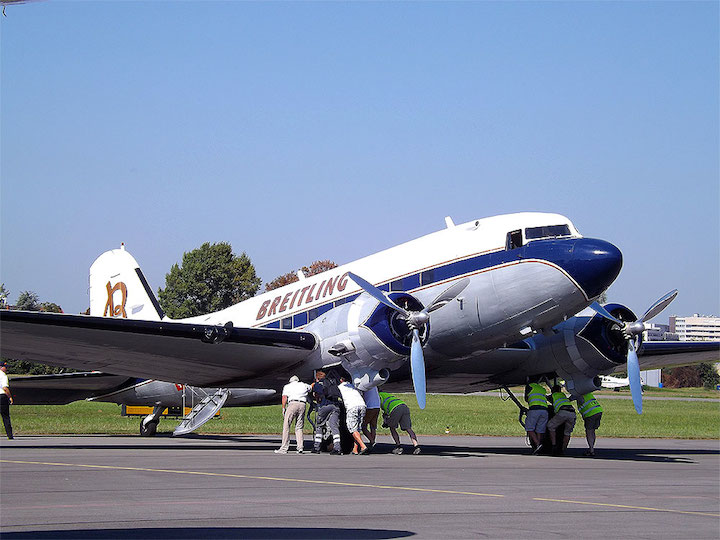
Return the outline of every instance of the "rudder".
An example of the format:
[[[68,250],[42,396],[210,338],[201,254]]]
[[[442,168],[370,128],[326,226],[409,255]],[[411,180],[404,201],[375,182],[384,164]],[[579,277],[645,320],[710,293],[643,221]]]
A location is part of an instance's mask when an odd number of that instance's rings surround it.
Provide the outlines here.
[[[90,314],[94,316],[104,316],[142,320],[159,321],[164,318],[164,313],[158,301],[139,267],[137,261],[126,251],[122,243],[121,248],[108,251],[99,256],[90,267]]]

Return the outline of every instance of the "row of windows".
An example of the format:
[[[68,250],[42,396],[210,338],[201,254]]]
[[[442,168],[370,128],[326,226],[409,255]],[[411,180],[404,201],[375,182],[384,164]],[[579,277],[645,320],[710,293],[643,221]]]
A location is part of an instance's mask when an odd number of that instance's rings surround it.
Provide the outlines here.
[[[398,279],[378,286],[379,289],[385,292],[404,292],[445,280],[476,270],[480,267],[502,263],[500,259],[496,260],[492,253],[465,260],[455,262]],[[298,314],[274,321],[263,326],[264,328],[285,329],[297,328],[307,324],[326,312],[345,303],[354,301],[360,294],[355,294],[336,301],[327,303]]]
[[[471,273],[481,269],[493,267],[517,259],[506,251],[500,250],[453,262],[431,269],[410,275],[378,286],[380,290],[387,292],[400,292],[411,291],[418,288],[447,280],[462,275]],[[354,301],[360,294],[355,294],[336,301],[327,303],[304,312],[278,320],[262,326],[266,328],[287,329],[297,328],[307,324],[326,312],[345,303]],[[543,227],[543,234],[556,233],[565,233],[567,225],[561,226]]]

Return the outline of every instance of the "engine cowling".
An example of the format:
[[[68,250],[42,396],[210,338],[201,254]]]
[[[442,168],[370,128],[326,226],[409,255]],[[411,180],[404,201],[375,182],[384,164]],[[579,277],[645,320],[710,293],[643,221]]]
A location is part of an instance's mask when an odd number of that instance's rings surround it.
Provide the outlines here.
[[[598,375],[612,373],[627,362],[627,343],[621,331],[616,324],[599,315],[588,317],[573,317],[555,327],[553,336],[536,336],[532,341],[538,359],[548,371],[554,371],[558,376],[566,381],[566,389],[575,396],[594,391],[600,388],[600,379]],[[628,308],[620,304],[609,304],[604,307],[617,318],[623,321],[635,321],[638,317]]]
[[[306,329],[320,337],[320,350],[322,366],[327,366],[340,364],[352,375],[355,386],[361,390],[366,390],[384,383],[390,375],[390,371],[399,368],[408,359],[412,337],[412,331],[399,313],[380,303],[364,292],[353,302],[337,307],[311,322]],[[415,311],[423,309],[423,305],[414,297],[406,293],[390,293],[389,297],[395,302],[406,309]],[[429,330],[429,323],[420,328],[420,337],[423,344],[427,341]]]

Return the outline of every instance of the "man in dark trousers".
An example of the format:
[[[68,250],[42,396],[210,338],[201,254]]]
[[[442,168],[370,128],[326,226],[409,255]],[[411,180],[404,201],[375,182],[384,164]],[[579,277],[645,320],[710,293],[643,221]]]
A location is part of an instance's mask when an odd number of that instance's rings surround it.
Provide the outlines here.
[[[340,428],[340,393],[333,381],[326,378],[326,373],[320,369],[316,373],[316,379],[312,386],[312,391],[317,405],[316,424],[315,428],[313,453],[319,453],[321,449],[323,438],[323,430],[326,426],[332,435],[333,441],[330,451],[331,455],[342,455]]]
[[[8,439],[13,439],[12,425],[11,424],[9,407],[13,402],[9,387],[9,383],[7,375],[7,362],[0,362],[0,386],[1,390],[0,397],[0,412]]]

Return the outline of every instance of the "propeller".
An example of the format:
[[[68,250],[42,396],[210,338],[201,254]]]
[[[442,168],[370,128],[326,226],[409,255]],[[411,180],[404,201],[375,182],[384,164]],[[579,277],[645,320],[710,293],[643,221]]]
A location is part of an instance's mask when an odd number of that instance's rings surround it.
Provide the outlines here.
[[[470,282],[469,278],[463,278],[446,289],[426,307],[419,311],[408,311],[397,304],[382,291],[367,281],[352,272],[348,272],[348,276],[372,297],[381,303],[401,314],[407,323],[413,334],[412,338],[410,359],[411,373],[417,401],[420,408],[424,409],[426,405],[426,387],[424,354],[419,329],[430,321],[430,313],[446,305],[458,296],[467,286]]]
[[[645,313],[641,318],[633,322],[623,322],[612,315],[602,306],[598,302],[594,302],[589,306],[600,315],[616,324],[622,332],[627,342],[627,368],[633,403],[638,414],[642,414],[642,393],[639,363],[637,352],[637,347],[638,337],[646,330],[645,323],[660,313],[674,300],[678,293],[677,289],[674,289],[655,302]]]

